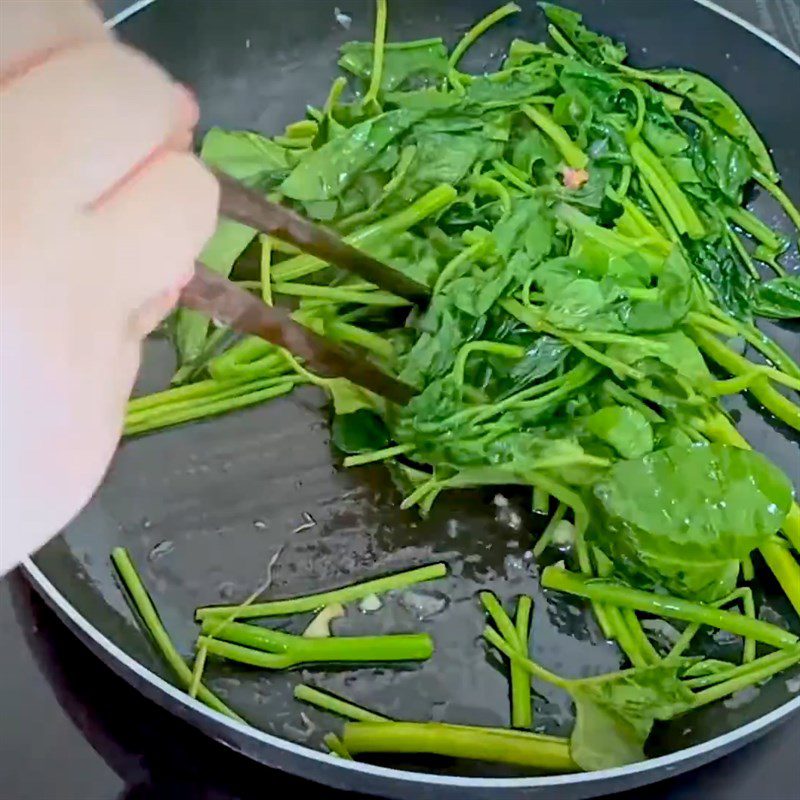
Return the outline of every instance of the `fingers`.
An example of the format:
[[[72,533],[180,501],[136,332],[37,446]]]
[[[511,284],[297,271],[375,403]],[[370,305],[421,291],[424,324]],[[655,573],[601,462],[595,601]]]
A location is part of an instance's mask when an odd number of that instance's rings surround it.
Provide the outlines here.
[[[104,28],[101,14],[93,4],[84,0],[8,0],[0,3],[0,86],[22,77],[28,71],[40,65],[59,50],[82,43],[106,40],[110,37]]]
[[[117,296],[124,297],[129,309],[138,309],[160,295],[180,288],[192,274],[194,259],[215,229],[217,213],[218,193],[217,182],[195,157],[185,153],[167,152],[133,177],[120,191],[90,214],[89,224],[94,227],[100,249],[113,255],[114,275],[106,276]]]
[[[159,67],[144,56],[121,44],[101,43],[65,51],[7,87],[0,103],[3,130],[2,157],[4,183],[14,185],[23,180],[38,187],[35,205],[40,209],[84,208],[105,196],[158,150],[181,138],[196,121],[196,106],[184,89],[173,82]],[[47,147],[29,147],[31,137],[47,138]]]

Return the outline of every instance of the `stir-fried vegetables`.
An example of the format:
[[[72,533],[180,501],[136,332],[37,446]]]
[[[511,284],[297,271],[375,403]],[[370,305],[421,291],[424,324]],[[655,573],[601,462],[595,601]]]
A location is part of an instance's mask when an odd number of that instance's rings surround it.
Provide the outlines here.
[[[280,348],[249,338],[216,355],[224,333],[193,312],[179,310],[173,325],[181,363],[173,389],[130,401],[125,431],[136,434],[241,408],[311,383],[328,392],[333,403],[332,439],[348,467],[384,461],[407,489],[403,507],[427,512],[440,494],[450,489],[511,484],[530,488],[534,509],[553,516],[534,552],[538,556],[554,541],[574,545],[573,569],[547,567],[542,584],[590,600],[604,633],[617,641],[633,669],[589,679],[563,679],[528,659],[531,599],[520,598],[514,623],[493,595],[481,595],[494,626],[485,637],[510,660],[512,726],[532,727],[530,678],[546,680],[570,692],[577,718],[570,742],[516,731],[395,722],[301,688],[297,697],[356,719],[328,743],[340,756],[396,750],[482,758],[553,770],[606,768],[639,760],[652,725],[757,682],[800,661],[796,635],[756,617],[751,556],[758,551],[800,614],[800,514],[789,479],[739,435],[720,404],[722,396],[745,392],[781,425],[800,431],[800,365],[755,326],[759,317],[800,317],[800,279],[780,263],[791,241],[742,205],[753,184],[774,197],[797,227],[800,215],[781,187],[767,147],[741,107],[717,84],[687,69],[642,70],[627,66],[625,46],[586,29],[576,13],[544,3],[552,44],[514,40],[498,70],[476,75],[462,71],[463,57],[480,34],[519,9],[511,2],[478,22],[451,51],[440,38],[388,43],[386,2],[379,0],[375,41],[345,44],[327,102],[271,139],[256,133],[211,129],[200,154],[211,164],[318,221],[431,289],[431,302],[422,309],[243,226],[224,221],[202,254],[206,264],[274,302],[294,302],[294,318],[320,335],[348,343],[419,391],[407,407],[398,408],[341,379],[320,378]],[[232,620],[304,612],[444,574],[442,564],[306,598],[198,609],[203,624],[195,690],[208,653],[271,669],[310,662],[425,659],[433,652],[426,636],[302,639]],[[741,666],[686,655],[701,624],[744,637]],[[641,626],[643,613],[688,622],[672,652],[660,654]],[[777,649],[756,659],[756,643]]]

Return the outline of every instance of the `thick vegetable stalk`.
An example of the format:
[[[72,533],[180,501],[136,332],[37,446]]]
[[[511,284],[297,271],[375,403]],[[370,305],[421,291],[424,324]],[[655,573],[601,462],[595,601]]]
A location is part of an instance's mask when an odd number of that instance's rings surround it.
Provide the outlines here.
[[[485,610],[489,614],[508,645],[525,657],[528,655],[528,639],[532,602],[529,596],[521,596],[518,602],[516,622],[512,621],[494,594],[490,592],[481,592],[480,598]],[[511,708],[512,727],[516,728],[529,729],[532,723],[532,715],[530,681],[525,671],[512,661],[510,666]]]
[[[569,742],[563,739],[518,731],[503,731],[440,723],[368,722],[355,722],[345,724],[342,742],[348,752],[354,755],[366,753],[406,753],[425,754],[509,764],[554,772],[574,772],[578,768],[570,756]]]
[[[594,581],[561,568],[550,566],[543,571],[541,581],[544,588],[567,592],[592,600],[650,613],[665,617],[704,624],[777,647],[790,647],[798,641],[797,636],[772,624],[735,613],[672,596],[656,594],[606,581]]]
[[[736,377],[754,376],[747,388],[754,397],[768,410],[784,422],[797,430],[800,430],[800,407],[781,394],[770,385],[769,378],[775,376],[776,369],[755,365],[727,348],[723,343],[712,334],[699,328],[692,328],[692,336],[706,355]],[[785,381],[789,376],[784,376]]]
[[[250,624],[231,622],[219,625],[215,617],[208,617],[203,622],[202,633],[208,635],[198,638],[198,646],[207,648],[208,652],[236,661],[270,669],[285,669],[299,665],[312,663],[385,662],[429,659],[433,652],[433,643],[429,635],[423,634],[352,637],[335,637],[315,639],[296,636]]]
[[[444,577],[447,573],[447,566],[443,563],[438,563],[325,592],[288,599],[252,604],[243,608],[236,606],[210,606],[198,608],[196,612],[196,618],[201,621],[210,618],[225,617],[233,611],[238,619],[285,615],[315,611],[333,603],[347,603],[362,599],[370,594],[379,594],[408,587],[417,583]]]
[[[125,548],[117,547],[112,552],[111,557],[132,604],[139,616],[146,631],[151,637],[166,662],[170,666],[184,689],[189,689],[193,682],[192,671],[178,652],[168,635],[129,555]],[[206,687],[200,683],[196,688],[195,693],[200,700],[213,709],[233,719],[244,721],[229,708]]]
[[[577,767],[570,755],[569,741],[561,738],[505,729],[437,723],[421,723],[397,722],[315,688],[301,684],[294,689],[294,698],[353,721],[345,726],[343,744],[347,753],[418,753],[512,764],[558,772],[574,771]]]

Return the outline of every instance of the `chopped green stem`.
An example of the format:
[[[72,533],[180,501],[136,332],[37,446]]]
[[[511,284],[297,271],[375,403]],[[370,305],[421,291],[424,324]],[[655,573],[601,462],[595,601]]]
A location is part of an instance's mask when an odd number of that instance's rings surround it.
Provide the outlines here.
[[[311,284],[301,284],[288,281],[282,282],[273,282],[273,292],[291,296],[320,298],[336,303],[352,303],[385,307],[400,307],[410,305],[410,301],[382,290],[368,291],[355,291],[343,288]]]
[[[622,202],[625,212],[617,223],[617,228],[622,234],[631,238],[647,237],[661,243],[661,248],[669,252],[672,244],[648,218],[638,205],[629,198],[625,198]]]
[[[198,647],[204,647],[211,654],[233,661],[264,669],[277,670],[287,669],[300,663],[290,653],[269,653],[225,641],[199,636],[197,642]]]
[[[564,52],[568,56],[581,60],[583,59],[578,52],[570,43],[557,27],[549,23],[548,28],[548,32],[553,40]]]
[[[321,320],[319,333],[333,340],[354,344],[373,353],[380,358],[390,362],[394,360],[395,352],[393,345],[389,341],[378,334],[355,325],[336,319],[331,321]],[[308,327],[314,328],[313,324]]]
[[[501,159],[497,159],[491,162],[494,170],[516,187],[527,194],[533,196],[537,195],[537,189],[529,183],[529,176],[519,175],[517,171],[512,166]]]
[[[634,637],[620,608],[606,604],[604,604],[605,614],[613,636],[633,667],[644,667],[648,665],[648,661]]]
[[[754,173],[755,180],[778,201],[797,229],[800,230],[800,212],[783,190],[775,183],[760,172],[756,170]]]
[[[740,332],[747,342],[771,361],[778,370],[796,380],[800,382],[800,364],[794,361],[792,357],[775,342],[764,334],[752,323],[741,324]],[[776,375],[774,379],[782,382]]]
[[[467,360],[473,352],[483,352],[504,357],[510,359],[520,359],[525,357],[525,347],[497,342],[480,340],[470,342],[462,346],[456,358],[453,369],[453,379],[457,385],[463,386]]]
[[[788,550],[771,542],[767,542],[758,549],[798,615],[800,615],[800,565]]]
[[[536,543],[533,550],[533,555],[538,559],[552,540],[553,532],[563,518],[568,506],[564,502],[559,502],[555,512],[551,518],[539,539]]]
[[[208,651],[205,646],[199,648],[196,654],[192,670],[192,679],[188,691],[189,696],[195,699],[200,686]]]
[[[188,409],[194,409],[210,403],[218,403],[222,401],[243,396],[294,379],[284,374],[276,377],[265,377],[247,382],[232,381],[228,380],[220,382],[221,390],[214,394],[201,398],[176,401],[140,411],[127,412],[125,419],[126,427],[148,423],[165,416],[172,417],[181,413]]]
[[[751,638],[745,636],[743,647],[743,654],[742,659],[744,663],[752,662],[755,658],[756,648],[756,642]],[[743,605],[744,613],[752,619],[756,618],[755,606],[752,592],[748,586],[748,590],[743,597]],[[800,594],[800,581],[798,581],[798,591]],[[800,569],[798,569],[798,576],[800,579]]]
[[[392,446],[376,451],[349,456],[344,459],[343,464],[346,467],[353,467],[390,459],[397,456],[410,453],[414,448],[414,444],[407,443]]]
[[[551,672],[529,658],[524,656],[492,628],[486,627],[483,632],[484,638],[514,662],[520,664],[531,676],[565,689],[570,685],[571,681]]]
[[[687,316],[688,321],[694,325],[705,328],[721,335],[730,337],[734,337],[738,334],[738,330],[733,326],[723,321],[699,312],[691,311]]]
[[[578,769],[571,757],[568,740],[524,732],[497,732],[490,729],[430,722],[420,723],[377,723],[358,722],[345,724],[342,742],[349,753],[418,753],[510,764],[556,772],[570,772]]]
[[[756,662],[752,661],[743,665],[738,665],[731,664],[729,668],[694,678],[685,679],[682,683],[689,688],[694,689],[703,688],[721,683],[733,677],[741,677],[761,670],[765,666],[785,661],[787,654],[787,650],[777,650],[761,658]]]
[[[222,391],[235,386],[242,386],[244,382],[235,380],[223,381],[208,379],[195,383],[181,386],[135,398],[127,403],[126,414],[140,413],[154,408],[188,400],[206,399]]]
[[[489,615],[495,624],[499,632],[512,648],[521,651],[521,643],[518,638],[514,624],[494,594],[488,591],[482,591],[479,596],[482,604]]]
[[[329,731],[323,738],[323,742],[328,749],[330,753],[345,760],[353,760],[352,755],[348,752],[343,743],[335,733]]]
[[[429,659],[433,652],[433,642],[428,634],[402,634],[381,636],[312,638],[295,636],[256,625],[233,622],[218,626],[215,618],[209,617],[203,621],[202,634],[212,633],[218,639],[268,653],[286,655],[290,660],[290,665],[324,662],[373,662],[423,660]]]
[[[800,380],[794,376],[774,367],[754,363],[727,348],[723,343],[715,339],[718,346],[714,345],[712,341],[713,337],[701,330],[701,339],[705,346],[707,345],[714,354],[712,358],[723,367],[736,375],[746,375],[754,371],[777,383],[781,384],[796,391],[800,391]]]
[[[683,654],[690,645],[692,640],[702,626],[698,623],[690,623],[683,631],[667,655],[664,659],[664,663],[674,663],[678,662]]]
[[[343,76],[338,76],[333,82],[324,106],[324,111],[327,115],[331,114],[347,84],[347,79]]]
[[[638,139],[643,128],[646,110],[646,107],[643,92],[634,84],[627,84],[626,89],[633,94],[635,99],[637,112],[633,128],[625,135],[629,143]]]
[[[387,237],[403,232],[451,204],[458,197],[455,188],[447,184],[441,184],[421,197],[408,207],[391,216],[344,237],[344,241],[359,248],[368,249],[384,242]],[[325,268],[328,263],[313,256],[303,254],[275,265],[272,270],[273,281],[280,282],[292,281],[301,278]]]
[[[731,317],[714,305],[710,303],[710,311],[718,319],[728,324],[735,329],[735,334],[741,336],[752,346],[761,353],[781,371],[785,374],[800,381],[800,366],[776,343],[764,334],[754,324],[741,322]]]
[[[530,679],[525,670],[517,664],[512,662],[510,669],[511,681],[512,706],[511,721],[512,727],[522,729],[530,729],[532,722],[532,709]],[[527,595],[521,595],[518,599],[515,620],[515,627],[521,655],[528,657],[530,645],[529,641],[532,607],[532,599]]]
[[[546,475],[539,472],[533,472],[527,475],[532,485],[538,486],[548,492],[560,502],[572,508],[575,522],[576,548],[579,563],[582,573],[589,575],[592,571],[585,539],[585,535],[589,522],[589,515],[585,505],[577,493]]]
[[[756,239],[770,250],[778,253],[785,249],[787,242],[777,234],[757,217],[746,209],[741,207],[727,207],[725,211],[726,216],[734,223]]]
[[[652,188],[658,196],[678,232],[687,234],[694,239],[705,235],[705,229],[691,203],[656,155],[640,139],[630,145],[631,155],[642,177]]]
[[[325,592],[293,598],[272,601],[250,605],[237,613],[237,618],[251,618],[292,614],[314,611],[333,603],[346,603],[361,599],[371,594],[378,594],[405,588],[418,583],[443,577],[447,574],[447,566],[443,563],[437,563]],[[238,608],[234,606],[210,606],[197,609],[195,618],[202,620],[211,616],[217,617],[226,615]]]
[[[720,340],[706,331],[692,327],[692,336],[706,355],[734,376],[747,375],[754,370],[760,370],[764,375],[751,382],[748,388],[751,394],[769,411],[796,430],[800,430],[800,407],[774,389],[769,383],[767,377],[774,378],[778,370],[753,364],[726,347]],[[783,380],[793,382],[792,378],[780,373]]]
[[[509,214],[511,210],[511,199],[508,191],[504,185],[487,175],[480,175],[472,180],[471,184],[478,194],[488,194],[497,197],[504,212]]]
[[[725,380],[711,380],[705,386],[705,393],[714,396],[721,396],[731,394],[737,394],[750,388],[751,384],[763,374],[758,369],[754,369],[749,373]]]
[[[622,608],[621,611],[622,616],[637,646],[645,661],[649,665],[654,665],[661,661],[661,658],[645,633],[635,611],[628,608]]]
[[[378,714],[351,703],[329,693],[304,684],[299,684],[293,689],[294,698],[299,701],[307,703],[320,709],[343,717],[349,720],[364,722],[392,722],[390,718]]]
[[[237,409],[260,403],[266,400],[288,393],[298,381],[293,378],[287,378],[276,385],[243,395],[220,401],[204,403],[184,410],[171,415],[160,416],[151,420],[136,422],[126,426],[124,431],[125,435],[134,435],[165,427],[218,415]]]
[[[543,326],[544,330],[561,338],[587,357],[610,370],[619,378],[630,378],[634,380],[643,380],[646,376],[638,369],[630,366],[614,358],[608,356],[604,353],[581,340],[581,338],[566,333],[550,326]]]
[[[625,163],[622,167],[620,181],[619,185],[613,190],[617,200],[624,203],[629,189],[632,176],[632,167]],[[661,239],[661,234],[647,219],[647,223],[653,228],[653,232]],[[645,229],[641,233],[648,235]]]
[[[561,153],[568,165],[573,168],[582,169],[588,165],[588,157],[572,140],[564,129],[554,121],[547,109],[530,105],[522,105],[521,109],[526,116],[550,138]]]
[[[451,53],[449,60],[449,67],[454,70],[465,53],[481,35],[494,25],[506,17],[521,10],[515,2],[509,2],[490,13],[483,18],[470,29],[462,38]]]
[[[676,244],[680,244],[680,238],[677,231],[668,214],[658,197],[655,190],[651,186],[643,175],[641,175],[638,184],[645,199],[664,230],[669,240]]]
[[[533,487],[532,500],[532,510],[539,514],[547,515],[549,513],[550,501],[550,495],[540,487]]]
[[[629,608],[666,617],[704,624],[777,647],[787,647],[797,643],[797,636],[774,625],[738,614],[671,596],[651,593],[604,581],[595,581],[555,566],[546,568],[542,574],[542,587],[567,592],[596,601]]]
[[[183,688],[188,689],[192,684],[193,677],[192,671],[178,652],[168,635],[129,555],[125,548],[117,547],[111,552],[111,557],[129,597],[145,628],[166,662],[171,667]],[[229,708],[206,687],[201,682],[197,688],[197,698],[216,711],[241,722],[245,721]]]
[[[771,658],[772,654],[763,657],[735,669],[742,670],[721,683],[699,692],[695,696],[695,707],[702,706],[720,699],[753,685],[763,682],[772,676],[800,662],[800,647],[796,646],[782,651],[783,658]]]
[[[726,228],[726,234],[729,241],[737,252],[747,271],[754,280],[760,281],[761,277],[750,255],[736,232]]]
[[[661,423],[665,419],[644,402],[611,380],[606,380],[603,384],[604,389],[607,391],[611,398],[616,400],[623,405],[629,405],[637,410],[651,423]]]
[[[373,49],[373,62],[369,87],[363,99],[364,105],[377,101],[378,94],[380,90],[382,80],[387,21],[387,0],[376,0],[376,19]]]
[[[433,295],[441,292],[443,288],[459,271],[463,265],[468,263],[486,249],[487,243],[490,239],[485,239],[471,245],[460,252],[449,261],[443,268],[436,280],[433,289]]]

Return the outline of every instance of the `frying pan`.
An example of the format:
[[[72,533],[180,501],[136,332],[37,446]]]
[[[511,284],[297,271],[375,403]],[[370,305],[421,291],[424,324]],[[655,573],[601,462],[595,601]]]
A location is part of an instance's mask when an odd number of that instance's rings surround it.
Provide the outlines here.
[[[489,725],[507,725],[507,684],[500,665],[486,654],[479,638],[484,619],[473,597],[479,588],[491,588],[505,601],[524,591],[534,596],[533,649],[536,660],[568,675],[589,675],[618,668],[620,655],[602,637],[582,605],[538,590],[540,565],[529,558],[532,537],[540,526],[513,489],[446,495],[427,519],[398,510],[399,496],[382,467],[341,470],[329,442],[324,398],[306,389],[253,410],[123,443],[102,488],[79,518],[24,565],[30,579],[63,619],[99,657],[146,695],[219,741],[261,762],[332,786],[396,798],[578,798],[619,791],[686,770],[739,747],[800,708],[800,698],[791,692],[800,669],[772,680],[747,701],[713,705],[657,728],[649,744],[651,760],[624,768],[564,776],[529,776],[483,764],[403,758],[372,764],[342,761],[320,752],[320,736],[337,721],[293,702],[290,690],[299,681],[311,682],[393,717]],[[135,623],[112,574],[108,556],[116,544],[128,547],[179,650],[189,655],[196,630],[191,618],[196,605],[241,600],[263,581],[267,563],[278,550],[270,593],[274,597],[320,590],[436,560],[449,561],[452,576],[398,597],[388,596],[378,614],[348,614],[342,633],[429,631],[437,641],[436,655],[423,666],[267,674],[231,665],[213,664],[207,672],[211,688],[256,727],[246,727],[219,715],[180,692]],[[275,131],[303,115],[305,104],[323,102],[335,70],[336,48],[347,39],[370,39],[373,13],[371,0],[346,0],[350,29],[332,0],[296,3],[273,0],[160,0],[126,21],[120,36],[153,55],[199,94],[203,125]],[[587,24],[628,42],[634,65],[682,64],[710,75],[736,95],[770,144],[790,195],[800,196],[800,151],[796,136],[796,108],[800,108],[798,58],[711,4],[681,0],[643,3],[636,0],[566,2],[586,14]],[[390,9],[390,37],[397,40],[442,34],[450,42],[497,3],[493,0],[395,0]],[[799,482],[798,439],[737,398],[732,409],[744,433]],[[545,25],[532,2],[521,13],[493,29],[469,55],[472,70],[494,64],[512,36],[543,39]],[[537,729],[565,735],[572,725],[568,700],[552,689],[537,686],[534,712]],[[174,366],[166,341],[147,343],[139,392],[164,386]],[[758,601],[767,615],[796,621],[768,576],[761,575]],[[797,326],[770,330],[797,357],[800,347]],[[753,208],[771,222],[778,217],[768,198],[754,197]],[[732,643],[709,637],[704,644],[722,655]]]

